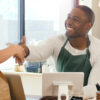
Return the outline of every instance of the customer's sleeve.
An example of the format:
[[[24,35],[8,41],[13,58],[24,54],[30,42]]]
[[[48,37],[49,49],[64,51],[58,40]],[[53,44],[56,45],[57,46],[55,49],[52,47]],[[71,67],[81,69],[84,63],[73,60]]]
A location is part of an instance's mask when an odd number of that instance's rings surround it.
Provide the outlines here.
[[[28,57],[27,56],[26,60],[34,62],[38,62],[46,60],[48,57],[52,55],[55,47],[56,36],[53,36],[47,39],[42,41],[37,45],[32,44],[28,46],[30,53]]]

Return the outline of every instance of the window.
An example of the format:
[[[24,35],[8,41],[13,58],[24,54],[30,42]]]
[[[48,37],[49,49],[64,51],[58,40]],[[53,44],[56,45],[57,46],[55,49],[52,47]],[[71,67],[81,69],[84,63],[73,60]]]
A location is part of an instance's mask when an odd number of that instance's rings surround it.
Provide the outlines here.
[[[71,9],[73,6],[73,0],[5,0],[0,0],[0,35],[1,33],[0,42],[0,49],[2,49],[6,47],[5,43],[6,44],[8,42],[14,43],[18,43],[20,40],[21,36],[23,32],[21,29],[21,27],[24,31],[23,25],[24,27],[24,21],[22,24],[21,21],[23,21],[24,15],[22,14],[24,10],[24,1],[25,1],[25,33],[27,41],[27,43],[28,43],[33,40],[39,41],[37,40],[42,40],[52,35],[60,33],[64,33],[65,31],[64,23],[66,19],[67,15],[67,14]],[[15,63],[13,58],[12,58],[7,61],[1,64],[0,65],[0,69],[9,69],[14,68]]]
[[[27,42],[27,44],[32,43],[32,42],[37,43],[37,41],[46,39],[48,37],[52,35],[61,33],[65,33],[65,26],[64,24],[67,17],[67,15],[72,8],[73,6],[73,0],[25,0],[25,34]],[[53,61],[54,60],[50,60],[53,58],[50,59],[50,57],[47,62],[47,63],[50,62],[52,62],[50,63],[51,64],[53,65],[53,62],[50,61]],[[52,67],[49,68],[53,69]],[[48,63],[49,67],[51,65],[49,65]]]
[[[67,14],[71,9],[73,6],[73,0],[25,0],[25,33],[28,43],[33,40],[37,40],[36,41],[44,39],[52,35],[60,33],[64,33],[65,31],[64,23],[66,19],[67,15]]]
[[[19,41],[19,33],[18,35],[19,31],[19,27],[18,14],[18,0],[0,0],[0,10],[1,8],[0,13],[0,47],[4,47],[5,43],[10,42],[15,43]]]
[[[18,10],[19,12],[19,7],[18,5],[19,1],[17,0],[0,0],[0,49],[2,49],[6,47],[6,43],[10,42],[13,43],[18,43],[20,39],[19,26],[19,15]],[[6,65],[8,70],[8,65],[10,69],[11,67],[11,66],[15,64],[15,62],[11,59],[9,59],[9,60],[1,64],[0,65],[0,69],[6,69]]]

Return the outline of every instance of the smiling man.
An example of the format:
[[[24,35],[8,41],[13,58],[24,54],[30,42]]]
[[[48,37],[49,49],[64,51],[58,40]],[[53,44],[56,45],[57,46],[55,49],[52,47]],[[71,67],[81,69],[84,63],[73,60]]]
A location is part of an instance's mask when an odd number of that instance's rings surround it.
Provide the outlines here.
[[[66,32],[67,37],[66,41],[61,50],[58,57],[58,71],[65,72],[84,72],[85,76],[84,81],[84,85],[87,85],[88,77],[90,73],[92,67],[90,63],[90,53],[89,49],[90,41],[88,36],[88,32],[92,26],[94,22],[94,14],[91,10],[91,9],[88,8],[84,6],[79,6],[75,8],[69,13],[67,20],[65,22],[65,26],[67,31]],[[72,54],[71,52],[72,50],[75,51],[79,52],[84,51],[87,53],[76,55]],[[68,43],[69,41],[69,44],[72,48],[73,49],[69,52],[69,50],[66,50],[65,47]],[[85,9],[87,8],[87,10]],[[93,20],[90,20],[91,19]],[[75,49],[77,50],[74,50]]]
[[[65,22],[66,33],[61,35],[53,36],[43,41],[36,46],[33,45],[27,46],[24,44],[22,45],[25,51],[28,56],[26,59],[29,61],[38,62],[46,60],[47,58],[51,56],[54,58],[56,66],[57,71],[60,72],[84,72],[85,75],[84,80],[84,89],[83,87],[84,93],[84,98],[88,98],[95,97],[96,91],[95,83],[100,82],[100,78],[98,77],[100,74],[100,53],[100,40],[99,40],[92,36],[89,36],[88,33],[92,26],[93,26],[95,18],[95,16],[93,12],[89,7],[81,5],[74,8],[72,10],[68,15],[68,17]]]

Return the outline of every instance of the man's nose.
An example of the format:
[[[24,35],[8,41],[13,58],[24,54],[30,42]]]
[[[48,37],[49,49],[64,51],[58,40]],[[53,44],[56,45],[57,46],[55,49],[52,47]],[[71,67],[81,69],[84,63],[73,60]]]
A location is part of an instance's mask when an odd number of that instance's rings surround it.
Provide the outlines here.
[[[74,19],[70,18],[68,19],[67,19],[66,23],[69,25],[73,25],[73,20]]]

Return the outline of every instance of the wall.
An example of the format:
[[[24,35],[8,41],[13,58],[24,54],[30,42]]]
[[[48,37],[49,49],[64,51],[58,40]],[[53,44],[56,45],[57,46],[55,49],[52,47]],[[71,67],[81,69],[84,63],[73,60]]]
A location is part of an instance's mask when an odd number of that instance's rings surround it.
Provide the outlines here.
[[[8,29],[7,31],[8,27],[8,21],[3,20],[2,16],[0,16],[0,49],[3,49],[5,46],[4,47],[5,43],[9,42],[8,41]]]
[[[79,4],[81,5],[85,5],[90,7],[91,9],[92,5],[92,0],[79,0]]]
[[[92,30],[93,30],[93,35],[99,39],[100,39],[100,20],[99,22],[100,18],[100,8],[99,4],[100,0],[93,0],[92,3],[92,7],[95,13],[96,19],[95,17],[95,22],[94,26]]]

